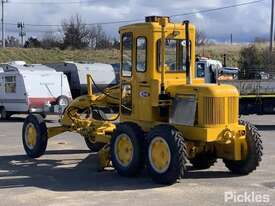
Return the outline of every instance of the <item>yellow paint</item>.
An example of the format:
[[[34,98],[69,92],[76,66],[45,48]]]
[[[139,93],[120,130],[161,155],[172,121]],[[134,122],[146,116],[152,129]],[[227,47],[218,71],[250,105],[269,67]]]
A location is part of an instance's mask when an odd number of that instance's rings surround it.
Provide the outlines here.
[[[165,140],[161,137],[156,137],[152,142],[149,148],[150,157],[149,157],[152,167],[157,171],[161,173],[166,171],[169,167],[171,160],[171,156],[170,149],[168,145]]]
[[[31,123],[30,122],[27,126],[27,145],[31,146],[33,148],[35,147],[37,140],[37,134],[35,126]]]
[[[115,145],[115,153],[116,157],[120,164],[126,167],[127,166],[130,164],[133,158],[133,156],[134,150],[133,145],[129,137],[125,134],[121,134],[121,135],[117,137]]]

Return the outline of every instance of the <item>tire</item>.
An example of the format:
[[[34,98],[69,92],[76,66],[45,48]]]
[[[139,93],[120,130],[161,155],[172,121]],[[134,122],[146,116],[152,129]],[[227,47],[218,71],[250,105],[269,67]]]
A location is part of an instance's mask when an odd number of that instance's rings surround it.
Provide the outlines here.
[[[217,158],[213,155],[208,153],[203,152],[205,153],[196,154],[198,155],[194,156],[196,157],[189,160],[192,165],[194,169],[201,170],[208,169],[212,166],[217,162]]]
[[[149,132],[147,140],[147,168],[150,175],[155,182],[161,184],[169,185],[174,183],[185,175],[187,168],[186,169],[187,159],[187,154],[186,145],[183,137],[179,131],[173,127],[169,125],[160,125],[155,127]],[[168,164],[162,168],[157,169],[154,158],[158,157],[161,155],[156,156],[157,152],[154,152],[154,148],[158,140],[158,145],[166,145],[167,149],[169,158],[165,163]],[[164,156],[160,161],[165,161],[166,157]],[[163,154],[163,150],[161,150],[161,154]]]
[[[0,107],[0,119],[2,120],[6,120],[10,118],[13,114],[11,112],[7,112],[3,106],[1,109]]]
[[[260,162],[261,162],[263,153],[263,147],[261,137],[256,127],[255,127],[248,122],[244,121],[240,121],[239,124],[247,126],[246,127],[246,132],[247,138],[246,136],[248,150],[247,151],[247,156],[245,160],[237,161],[224,159],[223,161],[225,165],[232,173],[242,175],[246,175],[254,171],[258,167]]]
[[[133,123],[127,122],[129,123],[124,123],[118,124],[116,130],[112,136],[111,141],[111,157],[112,163],[114,167],[121,176],[132,177],[138,175],[143,168],[145,160],[144,155],[144,134],[141,128],[137,125]],[[118,153],[119,145],[122,141],[126,141],[129,147],[122,148]],[[129,155],[128,159],[124,160],[120,159],[122,158],[120,154],[121,151],[126,151],[126,155]]]
[[[59,96],[56,100],[56,104],[59,105],[68,106],[70,102],[69,98],[66,96],[63,95]]]
[[[90,150],[92,152],[99,152],[105,145],[104,143],[100,143],[96,142],[97,143],[93,143],[88,139],[90,138],[84,138],[85,140],[85,142],[87,146]]]
[[[24,148],[27,155],[32,158],[37,158],[41,156],[45,153],[47,147],[48,137],[47,132],[47,128],[44,120],[42,116],[38,114],[32,114],[28,115],[24,122],[22,132],[22,139]],[[30,138],[31,133],[33,136],[33,138],[31,141]],[[34,142],[29,142],[32,141]]]

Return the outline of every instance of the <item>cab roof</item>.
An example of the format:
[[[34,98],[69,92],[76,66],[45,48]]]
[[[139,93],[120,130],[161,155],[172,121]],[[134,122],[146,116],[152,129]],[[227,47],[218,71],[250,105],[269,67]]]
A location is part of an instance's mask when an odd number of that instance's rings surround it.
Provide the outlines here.
[[[166,26],[166,29],[171,30],[180,30],[184,29],[184,24],[179,22],[171,22],[169,17],[154,16],[150,16],[145,18],[145,22],[131,24],[120,27],[119,30],[120,33],[126,30],[145,29],[156,31],[161,31],[160,19],[163,18],[167,19],[168,22]],[[195,28],[196,27],[192,24],[189,25],[190,30],[194,30]]]

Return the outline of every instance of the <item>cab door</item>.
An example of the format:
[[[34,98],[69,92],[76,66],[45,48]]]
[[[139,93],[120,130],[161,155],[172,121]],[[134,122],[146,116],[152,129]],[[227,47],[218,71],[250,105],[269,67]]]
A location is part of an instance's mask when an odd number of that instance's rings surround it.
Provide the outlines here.
[[[133,35],[131,32],[127,32],[122,34],[121,39],[121,104],[120,108],[121,114],[121,119],[127,119],[133,115],[133,90],[132,86],[133,66]]]
[[[150,121],[152,118],[152,114],[151,93],[151,82],[149,78],[149,74],[150,70],[148,62],[148,38],[144,35],[137,35],[135,39],[135,50],[134,48],[135,53],[134,58],[135,56],[135,66],[134,64],[135,70],[134,68],[135,77],[134,79],[136,87],[136,90],[134,98],[136,98],[137,105],[136,106],[136,118],[141,121]]]

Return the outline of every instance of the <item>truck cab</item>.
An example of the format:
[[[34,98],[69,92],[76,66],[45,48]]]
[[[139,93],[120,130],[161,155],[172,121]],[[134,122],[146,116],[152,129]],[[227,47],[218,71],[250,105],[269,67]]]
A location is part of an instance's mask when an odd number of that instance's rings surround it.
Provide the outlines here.
[[[207,83],[217,83],[221,80],[233,80],[238,78],[239,69],[235,67],[229,67],[223,66],[223,65],[220,61],[207,58],[203,57],[199,57],[197,58],[196,59],[196,76],[199,77],[204,78],[206,84]]]

